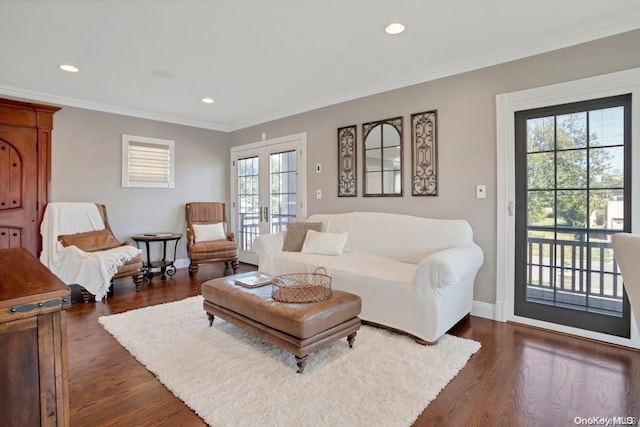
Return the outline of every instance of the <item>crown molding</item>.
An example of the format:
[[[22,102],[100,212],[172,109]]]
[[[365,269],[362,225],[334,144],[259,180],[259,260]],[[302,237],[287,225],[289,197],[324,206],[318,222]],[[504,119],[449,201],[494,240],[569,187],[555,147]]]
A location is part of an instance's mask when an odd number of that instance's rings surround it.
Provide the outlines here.
[[[43,102],[53,104],[80,108],[97,111],[133,117],[193,127],[225,132],[230,132],[229,127],[220,124],[188,119],[127,108],[104,104],[72,98],[7,86],[0,85],[0,95],[20,98],[23,100]]]

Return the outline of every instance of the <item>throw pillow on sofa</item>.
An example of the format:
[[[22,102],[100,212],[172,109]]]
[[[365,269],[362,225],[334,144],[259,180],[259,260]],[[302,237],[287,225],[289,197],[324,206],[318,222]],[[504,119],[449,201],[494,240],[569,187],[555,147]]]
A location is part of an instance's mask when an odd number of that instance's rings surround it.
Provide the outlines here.
[[[195,239],[195,243],[209,241],[222,240],[226,240],[226,235],[224,231],[224,227],[222,222],[211,224],[192,224]]]
[[[318,232],[321,230],[322,224],[321,222],[296,222],[288,224],[283,243],[283,251],[292,252],[300,252],[303,246],[308,230],[314,230]]]
[[[311,230],[309,230],[301,250],[302,253],[325,255],[342,255],[343,251],[348,239],[348,232],[334,233],[323,233]]]

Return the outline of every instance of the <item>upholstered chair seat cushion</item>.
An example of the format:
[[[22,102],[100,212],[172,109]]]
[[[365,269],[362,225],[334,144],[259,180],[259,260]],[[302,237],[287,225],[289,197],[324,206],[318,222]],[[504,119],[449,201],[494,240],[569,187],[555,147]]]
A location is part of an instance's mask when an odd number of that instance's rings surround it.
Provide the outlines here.
[[[214,259],[223,259],[232,257],[237,256],[237,251],[226,251],[224,252],[219,252],[214,255],[211,253],[193,253],[192,251],[191,261],[211,260]]]
[[[118,275],[123,274],[139,271],[142,267],[142,256],[143,255],[139,254],[130,260],[125,262],[122,266],[119,267],[117,273]]]
[[[218,240],[214,241],[211,241],[195,243],[191,246],[191,260],[198,260],[212,258],[224,258],[237,257],[238,254],[237,243],[229,240]]]
[[[191,251],[195,253],[204,253],[229,251],[237,254],[237,243],[232,241],[226,240],[218,240],[214,241],[211,241],[195,243],[191,246]]]

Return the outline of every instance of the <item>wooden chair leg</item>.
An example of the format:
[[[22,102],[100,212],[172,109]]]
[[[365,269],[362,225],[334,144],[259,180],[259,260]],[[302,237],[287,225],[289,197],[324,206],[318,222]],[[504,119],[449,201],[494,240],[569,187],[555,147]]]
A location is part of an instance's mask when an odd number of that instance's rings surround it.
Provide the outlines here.
[[[84,303],[88,303],[90,299],[93,295],[88,292],[84,287],[80,287],[81,294],[83,302]]]
[[[189,275],[191,278],[195,278],[197,274],[199,267],[199,265],[198,264],[190,263],[189,268]]]
[[[136,291],[138,291],[141,289],[141,285],[144,281],[144,274],[141,272],[132,276],[133,281],[135,285]]]

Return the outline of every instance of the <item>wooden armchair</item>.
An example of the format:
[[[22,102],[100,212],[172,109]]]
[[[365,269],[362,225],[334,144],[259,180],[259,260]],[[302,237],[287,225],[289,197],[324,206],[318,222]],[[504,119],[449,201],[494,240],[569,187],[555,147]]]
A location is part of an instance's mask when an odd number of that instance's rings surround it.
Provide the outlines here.
[[[144,279],[142,272],[142,258],[137,249],[119,241],[113,234],[109,224],[105,205],[88,203],[49,203],[45,212],[42,230],[43,242],[43,250],[40,260],[66,283],[80,285],[83,301],[88,302],[91,298],[100,299],[113,290],[113,280],[124,277],[132,277],[137,291]]]
[[[238,267],[238,246],[234,234],[229,231],[229,226],[226,216],[225,202],[193,202],[186,204],[187,238],[187,252],[190,259],[189,271],[190,277],[196,277],[200,264],[219,262],[224,262],[225,268],[231,268],[235,275]]]

